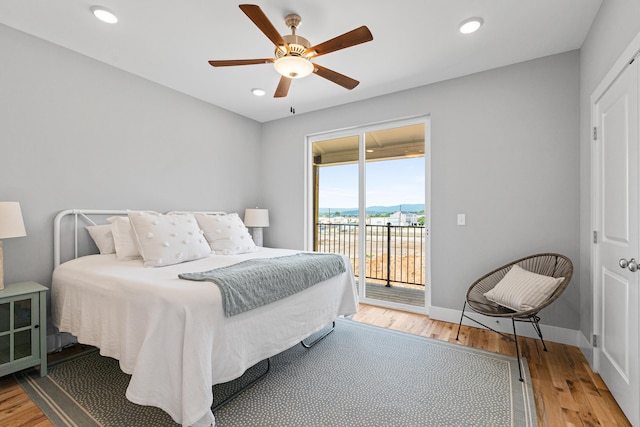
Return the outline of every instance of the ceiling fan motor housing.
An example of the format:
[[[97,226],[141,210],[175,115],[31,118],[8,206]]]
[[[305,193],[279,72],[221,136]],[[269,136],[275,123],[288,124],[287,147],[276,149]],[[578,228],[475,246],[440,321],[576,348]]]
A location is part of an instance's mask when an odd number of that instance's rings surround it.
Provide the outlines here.
[[[275,53],[276,59],[286,56],[304,56],[306,49],[310,47],[311,43],[306,38],[296,35],[296,30],[300,25],[302,20],[300,16],[296,14],[290,14],[285,17],[285,23],[288,28],[290,28],[292,34],[282,36],[283,40],[289,45],[289,52],[284,52],[278,48],[275,49]]]
[[[292,34],[281,36],[288,46],[288,51],[283,51],[279,46],[275,50],[275,59],[274,67],[280,74],[291,79],[302,78],[312,73],[314,68],[309,59],[305,54],[311,44],[306,38],[296,35],[296,30],[301,23],[301,19],[299,15],[292,14],[285,17],[285,23],[291,30]]]
[[[311,46],[310,42],[306,38],[296,35],[284,35],[283,38],[289,46],[289,53],[284,52],[278,48],[275,49],[275,54],[276,58],[280,58],[286,56],[304,56],[306,49]]]

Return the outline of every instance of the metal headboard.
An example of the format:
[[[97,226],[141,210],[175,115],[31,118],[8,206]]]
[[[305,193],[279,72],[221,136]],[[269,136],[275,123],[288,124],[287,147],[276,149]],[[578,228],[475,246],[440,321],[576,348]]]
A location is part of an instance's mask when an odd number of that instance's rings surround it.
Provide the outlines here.
[[[63,220],[68,216],[73,216],[73,252],[72,259],[80,257],[79,248],[79,230],[83,229],[87,225],[97,225],[91,217],[119,216],[117,215],[127,216],[127,210],[98,210],[76,209],[63,210],[55,216],[54,222],[53,235],[54,247],[54,269],[61,264],[62,245],[63,243],[62,234],[68,230],[63,230]],[[171,214],[200,213],[210,215],[224,215],[226,212],[214,211],[172,211]],[[83,232],[82,236],[88,236],[88,233]]]
[[[62,238],[61,234],[62,230],[62,224],[63,218],[69,215],[73,215],[73,258],[78,258],[79,254],[78,249],[78,231],[80,227],[79,220],[81,219],[86,223],[83,225],[97,225],[89,216],[94,215],[127,215],[127,210],[96,210],[74,209],[68,209],[57,214],[54,220],[53,238],[54,244],[54,268],[58,267],[61,262]]]

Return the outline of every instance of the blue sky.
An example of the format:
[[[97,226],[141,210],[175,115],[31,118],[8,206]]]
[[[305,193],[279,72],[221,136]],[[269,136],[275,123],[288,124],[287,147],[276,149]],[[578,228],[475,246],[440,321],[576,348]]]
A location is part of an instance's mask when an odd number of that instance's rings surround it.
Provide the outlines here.
[[[413,203],[419,204],[424,203],[425,172],[424,167],[425,158],[415,158],[370,162],[366,164],[367,194],[366,206],[389,206]],[[354,208],[358,206],[358,164],[350,164],[346,165],[320,167],[320,185],[319,208]]]

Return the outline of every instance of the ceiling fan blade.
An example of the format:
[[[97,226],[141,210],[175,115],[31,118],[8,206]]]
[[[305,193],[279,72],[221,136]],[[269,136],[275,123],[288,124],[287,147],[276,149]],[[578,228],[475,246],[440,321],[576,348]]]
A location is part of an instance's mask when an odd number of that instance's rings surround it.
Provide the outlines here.
[[[258,5],[242,4],[238,6],[254,23],[276,47],[282,48],[285,53],[289,51],[288,45]]]
[[[361,27],[314,46],[307,48],[305,54],[310,57],[315,57],[353,46],[373,40],[373,36],[366,26],[361,26]]]
[[[288,93],[291,83],[291,79],[286,77],[282,76],[279,83],[273,98],[277,98],[286,97]]]
[[[236,66],[243,65],[248,65],[269,63],[273,63],[275,59],[273,58],[265,58],[261,59],[257,59],[237,60],[211,60],[207,62],[214,67]]]
[[[314,63],[314,73],[343,87],[350,90],[356,87],[360,82],[349,77],[324,67],[318,65]]]

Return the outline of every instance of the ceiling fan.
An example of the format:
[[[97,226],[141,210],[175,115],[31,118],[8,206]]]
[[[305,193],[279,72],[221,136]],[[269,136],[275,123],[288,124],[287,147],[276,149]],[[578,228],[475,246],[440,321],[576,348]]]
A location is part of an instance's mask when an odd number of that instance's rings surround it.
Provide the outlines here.
[[[366,26],[362,26],[325,42],[312,46],[308,40],[296,34],[296,30],[302,21],[299,15],[293,14],[286,16],[285,23],[293,34],[281,36],[258,5],[242,4],[240,8],[269,39],[275,46],[275,58],[250,59],[246,60],[211,60],[207,62],[214,67],[219,67],[273,63],[275,68],[281,75],[280,81],[274,95],[275,98],[286,97],[290,87],[292,79],[303,78],[313,73],[350,90],[356,87],[360,82],[349,77],[311,62],[311,59],[329,53],[373,40],[373,36]]]

